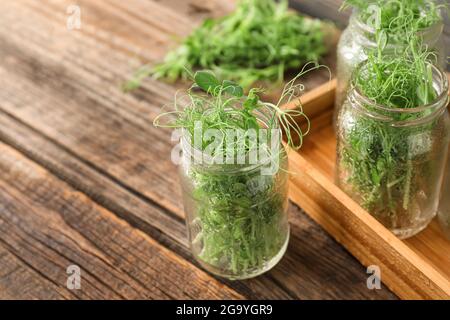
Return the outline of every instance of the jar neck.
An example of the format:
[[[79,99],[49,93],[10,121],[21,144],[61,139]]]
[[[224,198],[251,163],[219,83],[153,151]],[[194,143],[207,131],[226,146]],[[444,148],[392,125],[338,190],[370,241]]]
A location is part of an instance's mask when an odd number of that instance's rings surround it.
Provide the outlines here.
[[[355,86],[355,82],[352,78],[352,84],[348,94],[348,98],[352,109],[364,116],[380,122],[384,122],[392,126],[399,127],[422,125],[433,121],[445,112],[449,102],[449,86],[448,79],[444,71],[436,66],[432,66],[432,71],[433,87],[437,94],[437,98],[429,104],[411,108],[394,108],[387,106],[378,104],[363,94],[359,88]],[[358,68],[364,67],[363,62]]]
[[[255,110],[254,113],[260,125],[259,129],[240,130],[228,129],[224,131],[214,129],[205,131],[199,126],[195,128],[193,134],[187,130],[182,129],[181,138],[181,148],[183,161],[190,166],[194,166],[197,171],[213,174],[235,174],[250,173],[259,170],[264,170],[268,166],[278,165],[280,160],[280,155],[283,151],[282,138],[282,134],[278,121],[275,117],[275,113],[266,106],[261,109]],[[209,144],[203,149],[205,139]],[[271,123],[270,127],[265,126],[269,123]]]
[[[376,29],[366,23],[366,21],[362,21],[359,11],[354,9],[350,19],[350,26],[354,32],[355,36],[355,41],[364,47],[371,48],[377,48],[376,35]],[[437,44],[441,37],[444,29],[444,25],[442,19],[440,21],[426,28],[419,30],[417,34],[422,41],[423,45],[433,49]],[[407,44],[405,41],[405,36],[400,35],[398,36],[389,38],[385,51],[395,52],[395,50],[404,48]]]

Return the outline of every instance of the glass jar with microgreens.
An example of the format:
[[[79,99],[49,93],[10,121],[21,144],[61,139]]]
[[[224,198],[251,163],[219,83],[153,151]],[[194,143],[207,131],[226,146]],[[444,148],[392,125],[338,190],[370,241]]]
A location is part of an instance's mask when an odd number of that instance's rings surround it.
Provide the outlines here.
[[[405,34],[411,29],[418,28],[417,34],[428,51],[435,53],[430,58],[432,62],[445,68],[446,59],[445,44],[442,36],[444,27],[441,7],[437,6],[431,1],[427,0],[375,1],[363,1],[360,5],[356,5],[350,18],[348,27],[344,30],[339,41],[337,51],[337,85],[335,101],[334,122],[335,128],[337,115],[346,97],[352,73],[359,64],[367,59],[369,52],[380,49],[387,55],[403,51],[407,44]],[[381,7],[381,27],[378,32],[372,25],[376,22],[376,11],[373,6],[379,3]],[[420,5],[424,6],[419,12]],[[402,16],[405,11],[409,13]]]
[[[187,91],[187,101],[181,104],[180,99],[175,99],[175,110],[161,115],[154,122],[161,127],[160,118],[175,114],[175,119],[164,126],[181,129],[181,155],[178,160],[187,226],[192,253],[204,268],[214,274],[231,279],[242,279],[254,277],[269,270],[282,258],[289,242],[288,203],[288,161],[282,138],[284,132],[286,144],[295,149],[300,149],[305,132],[295,120],[304,117],[300,104],[297,109],[284,110],[279,107],[291,99],[302,86],[293,84],[301,75],[320,66],[315,65],[310,69],[303,71],[287,84],[278,104],[262,102],[257,94],[262,90],[253,88],[245,95],[242,87],[229,80],[220,81],[211,71],[198,71],[194,77],[195,84]]]
[[[429,63],[404,61],[402,56],[398,58],[386,56],[384,61],[394,62],[363,62],[354,72],[351,85],[338,117],[337,126],[337,168],[336,181],[339,186],[379,221],[400,238],[409,238],[425,228],[437,213],[441,183],[443,178],[445,164],[450,136],[450,123],[447,109],[448,101],[448,82],[445,72]],[[379,78],[372,72],[378,72],[384,76]],[[426,65],[425,70],[418,71],[422,64]],[[381,95],[380,83],[386,96]]]
[[[212,273],[231,279],[243,279],[256,276],[269,270],[281,259],[287,247],[289,236],[289,228],[287,208],[288,202],[288,165],[286,152],[280,141],[261,159],[252,160],[248,153],[244,155],[240,164],[235,163],[236,158],[232,149],[230,154],[234,160],[218,160],[217,155],[212,156],[198,151],[187,142],[186,135],[183,135],[182,142],[183,157],[179,167],[184,199],[184,205],[191,249],[195,257],[203,267]],[[270,114],[258,112],[257,117],[260,122],[269,121]],[[255,155],[260,153],[256,144]]]

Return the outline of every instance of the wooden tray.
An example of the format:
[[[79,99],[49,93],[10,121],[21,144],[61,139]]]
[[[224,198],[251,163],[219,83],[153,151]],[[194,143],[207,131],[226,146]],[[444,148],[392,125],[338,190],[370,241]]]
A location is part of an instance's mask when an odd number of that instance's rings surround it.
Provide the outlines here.
[[[381,269],[381,281],[402,299],[450,299],[450,241],[446,240],[435,220],[428,228],[412,238],[402,241],[395,236],[334,184],[334,176],[336,141],[332,125],[332,114],[336,84],[334,80],[304,95],[301,99],[305,112],[312,121],[312,131],[307,137],[301,150],[297,152],[291,150],[289,154],[292,175],[290,189],[290,198],[337,240],[343,245],[365,266],[376,265]],[[287,108],[295,108],[295,101],[285,106]]]

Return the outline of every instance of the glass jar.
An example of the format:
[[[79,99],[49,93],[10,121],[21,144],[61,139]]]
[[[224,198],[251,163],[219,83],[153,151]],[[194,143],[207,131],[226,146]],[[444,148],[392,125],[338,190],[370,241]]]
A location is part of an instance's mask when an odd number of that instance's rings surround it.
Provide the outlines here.
[[[336,182],[342,189],[399,238],[406,238],[414,235],[426,227],[436,214],[450,136],[450,122],[447,109],[448,99],[448,81],[444,71],[433,66],[433,85],[439,96],[433,103],[419,107],[406,109],[400,108],[395,109],[376,104],[361,94],[358,88],[351,86],[337,119],[337,163]],[[364,67],[364,62],[360,67]]]
[[[364,23],[359,18],[359,12],[355,9],[350,18],[348,27],[343,32],[339,41],[337,49],[337,83],[333,121],[335,128],[338,113],[346,97],[347,89],[348,91],[351,76],[356,67],[368,58],[368,52],[377,48],[375,33],[375,29]],[[438,61],[432,62],[445,69],[446,63],[446,59],[445,44],[442,35],[445,24],[441,21],[421,31],[420,32],[421,38],[430,51],[435,52]],[[395,54],[395,52],[404,48],[405,44],[399,42],[394,39],[390,39],[384,51],[387,54]]]
[[[182,140],[182,154],[179,170],[183,192],[186,221],[191,249],[198,262],[211,273],[234,280],[254,277],[267,271],[277,264],[284,254],[289,241],[288,204],[288,167],[287,154],[279,138],[275,150],[263,162],[260,158],[257,163],[233,164],[218,164],[205,161],[209,156],[194,148],[184,133]],[[264,119],[267,115],[260,113],[257,118]],[[281,132],[278,125],[276,131],[281,138]]]
[[[449,150],[446,168],[442,187],[441,191],[441,195],[438,212],[438,218],[442,229],[444,233],[450,241],[450,145]]]

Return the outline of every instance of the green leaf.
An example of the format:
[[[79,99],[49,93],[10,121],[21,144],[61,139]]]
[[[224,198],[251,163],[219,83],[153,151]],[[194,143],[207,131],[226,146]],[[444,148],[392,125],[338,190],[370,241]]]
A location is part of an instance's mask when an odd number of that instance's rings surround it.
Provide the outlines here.
[[[380,183],[381,179],[381,178],[377,170],[373,167],[371,169],[371,176],[372,182],[374,185],[378,185]]]
[[[225,80],[223,82],[222,88],[223,87],[225,92],[229,93],[231,95],[238,97],[242,97],[244,93],[243,88],[233,81]]]
[[[197,71],[195,74],[194,78],[195,82],[200,88],[206,92],[214,95],[216,88],[220,86],[220,82],[219,81],[214,74],[210,71]]]
[[[255,93],[256,91],[255,89],[251,89],[249,92],[248,96],[243,105],[245,109],[249,110],[249,111],[253,110],[258,107],[259,100],[259,96]]]

